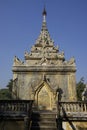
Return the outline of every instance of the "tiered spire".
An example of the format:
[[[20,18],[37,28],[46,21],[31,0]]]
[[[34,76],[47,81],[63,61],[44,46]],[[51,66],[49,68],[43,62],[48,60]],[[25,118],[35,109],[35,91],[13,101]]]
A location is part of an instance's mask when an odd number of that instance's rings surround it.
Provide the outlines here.
[[[26,52],[25,53],[25,57],[26,63],[21,62],[17,57],[15,57],[14,62],[14,66],[17,65],[17,66],[20,65],[22,66],[26,64],[28,66],[32,66],[36,65],[34,66],[43,65],[51,66],[53,65],[58,66],[62,65],[61,66],[65,65],[64,66],[76,65],[74,64],[75,62],[74,58],[70,59],[69,61],[65,61],[65,59],[64,52],[59,52],[59,48],[54,46],[54,43],[52,39],[51,38],[46,25],[46,19],[47,13],[45,7],[42,14],[43,18],[42,25],[42,28],[40,34],[35,43],[36,44],[32,46],[30,53]]]
[[[58,47],[55,47],[54,44],[53,40],[51,38],[46,25],[46,17],[47,13],[45,7],[42,13],[43,19],[42,23],[42,27],[39,37],[38,37],[34,46],[32,46],[31,51],[31,53],[30,54],[26,53],[25,54],[25,59],[27,60],[31,59],[29,60],[33,60],[33,64],[37,64],[37,65],[44,64],[50,65],[57,64],[57,60],[59,65],[60,62],[63,62],[65,58],[64,57],[64,52],[59,53],[59,51]],[[35,63],[34,62],[35,59]]]
[[[44,9],[42,13],[43,19],[42,24],[42,28],[39,36],[37,40],[36,39],[36,44],[42,44],[44,46],[46,44],[53,45],[53,42],[51,38],[50,39],[50,35],[47,28],[46,19],[47,13],[45,7],[44,8]]]

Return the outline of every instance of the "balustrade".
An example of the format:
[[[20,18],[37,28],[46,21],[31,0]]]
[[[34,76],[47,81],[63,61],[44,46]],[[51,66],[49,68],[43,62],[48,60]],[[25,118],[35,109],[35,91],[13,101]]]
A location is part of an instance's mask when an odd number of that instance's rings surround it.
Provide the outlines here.
[[[0,116],[3,116],[5,114],[10,114],[10,116],[13,112],[14,114],[17,113],[26,113],[24,114],[29,115],[31,111],[33,101],[31,100],[0,100]]]
[[[61,102],[59,103],[60,105],[61,112],[63,110],[66,112],[87,112],[87,102]]]
[[[80,121],[83,117],[85,121],[86,117],[87,119],[87,102],[82,102],[84,101],[80,102],[59,102],[59,109],[60,107],[59,112],[61,117],[64,118],[69,117],[67,118],[72,118],[72,120],[75,119],[77,120],[79,117]]]

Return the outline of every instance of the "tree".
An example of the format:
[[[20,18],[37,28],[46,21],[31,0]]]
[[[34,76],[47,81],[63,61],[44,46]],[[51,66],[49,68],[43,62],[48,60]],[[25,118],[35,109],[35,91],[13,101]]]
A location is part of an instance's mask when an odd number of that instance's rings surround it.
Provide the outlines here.
[[[11,78],[6,87],[7,88],[1,89],[0,90],[0,100],[8,100],[12,99],[12,92],[13,80]]]
[[[5,89],[0,89],[0,100],[10,100],[11,98],[11,94],[8,89],[4,88]]]
[[[12,92],[13,80],[11,78],[6,87],[8,88],[10,92]]]
[[[84,90],[84,89],[86,86],[86,84],[84,82],[84,77],[82,77],[78,83],[76,85],[77,96],[77,100],[80,101],[82,100],[82,94]]]

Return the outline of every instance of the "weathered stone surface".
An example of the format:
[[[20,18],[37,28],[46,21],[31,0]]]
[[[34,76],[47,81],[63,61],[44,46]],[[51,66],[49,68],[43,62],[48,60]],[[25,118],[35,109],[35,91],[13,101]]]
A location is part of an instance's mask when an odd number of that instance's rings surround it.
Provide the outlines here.
[[[3,121],[4,120],[0,121],[0,130],[24,130],[24,121],[14,121],[16,120],[13,121],[9,120],[11,121],[5,121],[7,120]]]
[[[65,57],[64,52],[59,52],[59,48],[54,46],[54,42],[51,38],[46,25],[46,17],[44,14],[43,18],[42,27],[40,34],[35,43],[32,47],[30,52],[25,52],[25,60],[24,62],[20,61],[17,57],[14,58],[13,69],[12,67],[13,73],[13,77],[14,83],[13,90],[13,94],[15,98],[24,99],[33,99],[35,100],[35,104],[39,109],[39,107],[43,107],[46,109],[56,109],[56,104],[58,99],[57,95],[57,91],[58,89],[61,90],[61,100],[64,101],[75,101],[76,99],[76,91],[75,86],[76,88],[75,75],[76,69],[75,60],[76,59],[72,58],[68,61],[65,60]]]

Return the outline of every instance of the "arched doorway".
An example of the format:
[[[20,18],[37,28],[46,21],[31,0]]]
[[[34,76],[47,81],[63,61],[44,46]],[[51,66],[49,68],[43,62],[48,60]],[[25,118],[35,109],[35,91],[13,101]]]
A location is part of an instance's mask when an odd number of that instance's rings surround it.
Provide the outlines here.
[[[54,102],[54,99],[53,92],[50,86],[44,81],[37,87],[35,94],[35,104],[37,105],[38,109],[43,110],[43,109],[46,110],[52,110]]]

